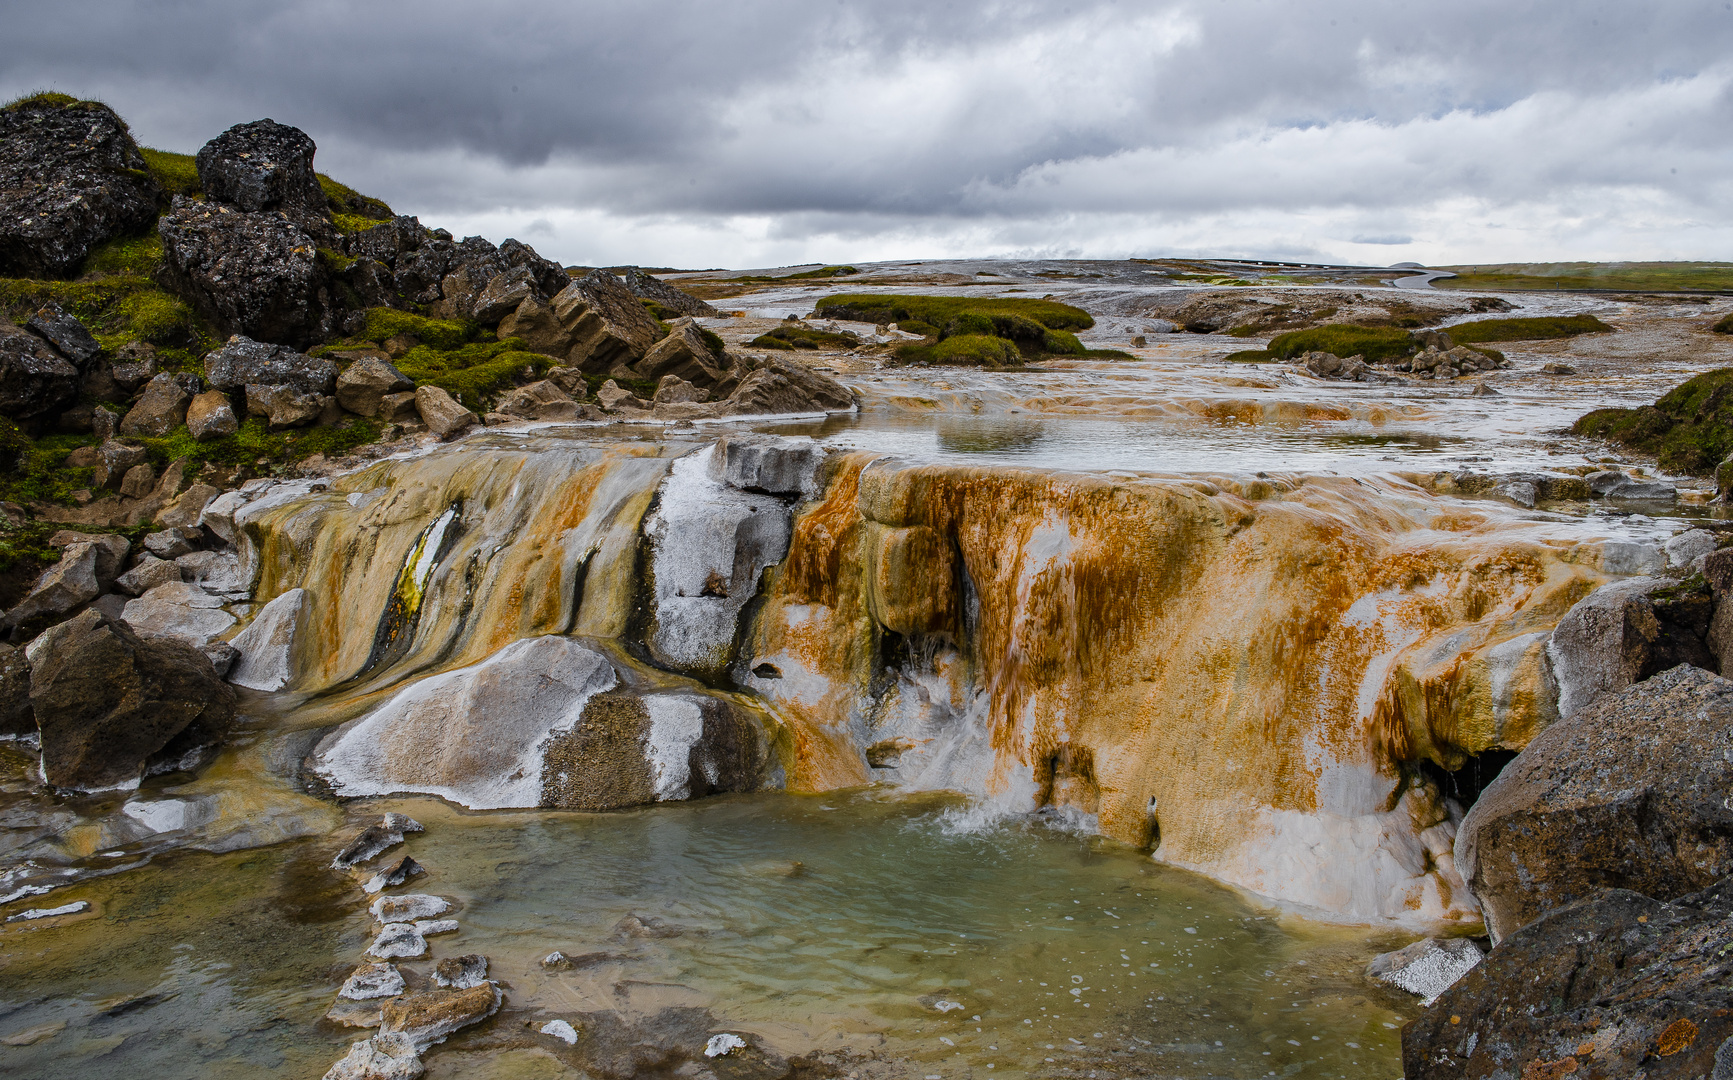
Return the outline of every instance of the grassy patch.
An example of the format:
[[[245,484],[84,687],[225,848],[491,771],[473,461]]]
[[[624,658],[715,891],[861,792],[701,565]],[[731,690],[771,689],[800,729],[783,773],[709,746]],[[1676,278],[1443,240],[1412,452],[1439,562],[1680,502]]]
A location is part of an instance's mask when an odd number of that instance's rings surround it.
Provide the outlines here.
[[[1672,472],[1709,476],[1733,450],[1733,368],[1724,368],[1694,377],[1666,394],[1653,405],[1629,409],[1606,409],[1593,411],[1578,419],[1570,430],[1573,434],[1605,439],[1655,457],[1661,468]]]
[[[465,320],[436,319],[386,307],[376,307],[367,310],[364,328],[350,339],[355,343],[367,342],[379,345],[398,335],[412,336],[422,344],[441,350],[455,349],[472,341],[481,334],[483,328],[478,324]]]
[[[324,174],[316,174],[330,210],[334,217],[347,217],[367,220],[374,224],[393,219],[393,210],[383,201],[361,194]]]
[[[748,346],[778,350],[805,349],[845,349],[859,346],[859,337],[851,332],[836,333],[818,330],[792,323],[786,323],[750,341]]]
[[[653,399],[659,380],[623,378],[602,374],[583,373],[582,377],[589,389],[589,396],[593,398],[596,392],[611,379],[619,387],[647,401]]]
[[[71,506],[73,492],[92,487],[93,469],[67,467],[65,457],[77,447],[92,445],[95,441],[92,436],[56,434],[30,440],[9,420],[0,419],[0,455],[10,463],[4,473],[0,473],[0,499],[23,503],[45,503]]]
[[[1577,262],[1549,264],[1505,264],[1438,267],[1456,272],[1457,278],[1435,279],[1433,287],[1456,290],[1520,291],[1589,289],[1625,291],[1733,291],[1733,264],[1698,262],[1622,262],[1600,263]]]
[[[488,401],[498,393],[513,387],[530,375],[540,375],[558,362],[551,356],[527,351],[522,339],[512,338],[505,341],[476,343],[449,350],[439,350],[426,345],[417,346],[395,363],[398,369],[418,386],[429,385],[445,389],[472,411],[483,412]]]
[[[254,465],[260,462],[298,461],[318,453],[337,455],[378,440],[382,430],[381,422],[368,418],[349,418],[344,424],[296,429],[272,433],[263,418],[251,417],[243,421],[234,434],[202,442],[195,440],[183,425],[163,437],[139,439],[152,463],[160,468],[183,458],[194,464]]]
[[[1414,341],[1405,329],[1334,324],[1277,335],[1270,343],[1267,351],[1277,358],[1287,360],[1310,351],[1326,352],[1344,358],[1360,354],[1368,363],[1404,357],[1415,351]]]
[[[192,197],[202,196],[202,187],[197,173],[196,158],[192,155],[141,147],[140,151],[144,158],[148,170],[162,188],[166,196],[182,195]]]
[[[211,347],[217,339],[192,310],[145,275],[113,274],[72,282],[35,279],[0,279],[0,310],[17,322],[52,300],[81,320],[105,349],[114,350],[133,340],[198,349]]]
[[[898,329],[904,332],[920,334],[924,336],[937,337],[940,333],[939,328],[919,319],[909,319],[901,321],[897,324]]]
[[[859,270],[853,266],[838,265],[828,266],[817,269],[786,275],[784,280],[805,280],[844,277],[859,274]]]
[[[991,369],[1021,366],[1024,361],[1023,355],[1014,343],[1001,337],[981,334],[964,334],[946,338],[935,343],[911,343],[897,347],[896,354],[901,362],[913,364],[980,366]]]
[[[961,316],[1015,316],[1032,321],[1050,330],[1078,330],[1092,328],[1095,320],[1081,309],[1054,301],[1027,299],[994,299],[945,296],[844,294],[822,298],[816,306],[820,316],[881,324],[914,320],[939,328]]]
[[[1576,316],[1479,320],[1454,325],[1445,330],[1457,344],[1558,339],[1589,333],[1610,331],[1614,329],[1589,314]]]
[[[1233,362],[1257,363],[1270,362],[1279,359],[1272,352],[1266,349],[1259,350],[1241,350],[1229,354],[1223,359]]]
[[[1733,334],[1733,312],[1722,318],[1711,327],[1713,332],[1725,334]]]

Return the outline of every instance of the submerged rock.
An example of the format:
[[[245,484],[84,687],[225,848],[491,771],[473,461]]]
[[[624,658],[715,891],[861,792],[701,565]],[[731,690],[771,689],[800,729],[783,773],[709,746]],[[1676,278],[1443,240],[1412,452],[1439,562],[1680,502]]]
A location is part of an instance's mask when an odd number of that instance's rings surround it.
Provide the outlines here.
[[[419,959],[427,954],[428,946],[424,937],[411,923],[393,922],[385,925],[367,950],[367,954],[384,959]]]
[[[411,857],[407,856],[390,868],[375,875],[362,885],[364,892],[370,895],[375,894],[386,888],[402,885],[411,877],[425,873],[425,869]]]
[[[39,635],[27,650],[31,666],[31,703],[41,735],[41,768],[44,781],[55,786],[89,791],[136,785],[147,763],[159,753],[174,757],[221,738],[235,713],[235,693],[220,680],[206,655],[180,640],[141,637],[124,623],[111,623],[98,612],[88,611]]]
[[[356,836],[334,859],[331,865],[335,869],[343,870],[369,861],[391,847],[403,842],[405,834],[424,831],[424,827],[413,819],[401,814],[387,813],[380,822],[369,826]]]
[[[433,977],[437,985],[444,988],[464,990],[483,985],[486,981],[486,975],[489,961],[487,957],[475,954],[467,954],[461,956],[442,959],[436,964]]]
[[[1629,889],[1664,901],[1692,893],[1733,872],[1733,812],[1724,803],[1733,785],[1733,681],[1691,667],[1678,667],[1610,696],[1543,731],[1482,793],[1463,822],[1456,841],[1456,862],[1482,906],[1489,930],[1497,941],[1548,912],[1608,888]]]
[[[465,989],[437,990],[402,996],[388,1003],[383,1010],[382,1033],[397,1033],[406,1037],[419,1053],[440,1042],[456,1031],[492,1016],[500,1007],[501,997],[498,987],[490,982]]]
[[[1733,912],[1733,890],[1726,884],[1667,903],[1617,888],[1554,910],[1510,935],[1401,1033],[1404,1073],[1408,1080],[1476,1080],[1577,1076],[1693,1080],[1724,1075],[1733,1058],[1733,989],[1727,958],[1726,920]]]
[[[452,905],[444,898],[428,894],[405,894],[392,896],[384,896],[375,900],[369,909],[374,918],[381,923],[405,923],[429,919],[448,911]]]
[[[339,997],[360,1001],[394,996],[403,992],[405,984],[402,974],[392,963],[366,963],[355,969],[339,991]]]

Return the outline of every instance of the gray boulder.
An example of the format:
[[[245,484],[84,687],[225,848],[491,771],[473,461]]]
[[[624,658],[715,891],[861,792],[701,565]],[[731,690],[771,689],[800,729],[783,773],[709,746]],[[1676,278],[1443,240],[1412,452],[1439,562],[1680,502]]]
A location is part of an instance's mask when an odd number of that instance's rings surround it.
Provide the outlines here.
[[[169,638],[202,649],[234,626],[236,619],[222,608],[222,600],[196,585],[180,581],[170,581],[156,586],[125,605],[123,616],[125,623],[141,637],[156,639]]]
[[[134,566],[116,579],[114,587],[130,596],[140,596],[156,586],[185,580],[177,563],[159,558],[150,554],[144,554]]]
[[[521,419],[550,421],[582,419],[586,413],[584,407],[576,403],[570,396],[549,380],[540,380],[503,395],[496,405],[496,412]]]
[[[218,678],[207,656],[181,641],[143,639],[123,623],[111,623],[96,611],[88,611],[39,635],[27,650],[31,671],[31,703],[41,738],[40,763],[43,779],[52,786],[89,791],[134,785],[154,757],[171,758],[221,738],[234,716],[235,693]]]
[[[696,317],[719,317],[720,313],[711,305],[634,267],[626,269],[624,284],[633,294],[641,299],[654,301],[666,311],[678,315]]]
[[[37,337],[13,325],[7,320],[0,319],[0,415],[16,420],[30,421],[58,414],[75,402],[79,388],[78,369]]]
[[[205,144],[197,154],[196,162],[201,186],[207,199],[246,212],[278,211],[320,239],[333,239],[337,236],[313,162],[316,150],[313,140],[299,129],[266,119],[234,126]]]
[[[1615,692],[1659,671],[1684,663],[1712,669],[1718,665],[1704,640],[1709,633],[1712,599],[1706,590],[1693,591],[1664,579],[1645,577],[1620,581],[1601,587],[1577,603],[1557,624],[1548,643],[1548,654],[1559,690],[1559,716],[1567,718],[1608,692]]]
[[[442,439],[452,439],[479,422],[477,417],[450,396],[448,392],[436,386],[422,386],[415,390],[415,404],[422,421],[430,431]]]
[[[185,422],[190,396],[173,375],[163,373],[154,376],[146,386],[144,393],[121,421],[120,435],[132,437],[162,437]]]
[[[125,124],[109,107],[91,101],[64,105],[41,102],[10,107],[0,113],[0,277],[60,277],[74,273],[93,248],[115,237],[140,232],[155,218],[160,192]]]
[[[365,417],[374,417],[380,413],[385,395],[414,390],[414,383],[387,360],[376,356],[364,356],[351,363],[335,381],[336,399],[344,409]]]
[[[42,619],[52,619],[64,616],[99,596],[103,592],[96,575],[98,552],[95,544],[78,543],[67,546],[56,564],[44,571],[29,594],[0,619],[5,628],[25,626]]]
[[[193,396],[188,406],[185,420],[189,433],[197,440],[203,442],[233,434],[239,429],[239,423],[227,395],[216,389]]]
[[[654,404],[687,403],[702,403],[710,400],[710,392],[695,385],[677,375],[669,374],[661,377],[653,397]]]
[[[817,475],[826,455],[815,439],[802,437],[731,436],[717,440],[708,465],[709,476],[712,480],[743,491],[775,495],[797,495],[816,496]]]
[[[142,544],[151,555],[164,560],[174,560],[195,550],[200,539],[196,531],[183,528],[168,528],[146,535]]]
[[[613,379],[608,379],[597,391],[596,398],[598,405],[604,412],[631,411],[649,411],[653,404],[640,398],[631,392],[620,387]]]
[[[1480,902],[1491,934],[1499,940],[1549,911],[1610,888],[1630,889],[1665,901],[1699,890],[1733,871],[1733,809],[1725,803],[1733,784],[1733,681],[1683,665],[1611,695],[1544,730],[1481,794],[1458,829],[1455,864]]]
[[[231,683],[262,691],[279,691],[290,685],[297,673],[294,650],[311,608],[311,598],[304,589],[292,589],[271,600],[259,611],[250,625],[230,642],[241,656],[228,675]]]
[[[291,221],[276,213],[247,213],[216,204],[195,202],[176,196],[173,209],[157,221],[164,248],[163,282],[224,334],[238,334],[262,341],[305,346],[325,339],[335,332],[342,307],[333,298],[325,270],[318,259],[316,238]]]
[[[66,311],[57,303],[51,301],[36,311],[26,323],[26,327],[46,340],[63,356],[81,368],[100,355],[101,347],[83,324],[74,316]]]
[[[709,390],[721,386],[726,377],[718,357],[714,355],[690,319],[681,319],[669,334],[650,348],[643,358],[632,366],[640,378],[661,380],[671,376]]]
[[[232,337],[220,348],[207,355],[204,361],[206,379],[214,389],[231,392],[250,386],[287,387],[301,394],[328,395],[333,393],[338,379],[338,368],[330,361],[308,356],[286,346],[270,344],[237,335]]]

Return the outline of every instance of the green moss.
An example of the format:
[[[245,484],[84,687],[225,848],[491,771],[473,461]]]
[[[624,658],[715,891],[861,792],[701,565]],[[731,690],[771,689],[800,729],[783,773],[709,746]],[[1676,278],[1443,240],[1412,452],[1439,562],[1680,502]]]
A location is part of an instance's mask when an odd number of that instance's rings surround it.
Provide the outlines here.
[[[161,266],[164,256],[160,234],[153,230],[143,235],[112,240],[93,250],[83,266],[83,274],[120,275],[148,277]]]
[[[168,293],[160,290],[142,290],[121,300],[117,306],[118,313],[126,324],[126,331],[137,339],[155,343],[162,343],[185,339],[193,328],[194,314],[188,306]]]
[[[338,216],[365,219],[375,224],[390,220],[394,215],[390,207],[382,201],[359,193],[324,174],[316,174],[328,206],[334,218]]]
[[[851,332],[836,333],[817,330],[795,323],[785,323],[749,342],[750,347],[786,350],[791,349],[848,349],[859,345],[859,338]]]
[[[105,349],[114,350],[129,342],[141,340],[202,348],[213,347],[217,340],[213,332],[186,306],[146,276],[128,274],[114,274],[71,282],[30,279],[0,279],[0,310],[17,322],[50,301],[56,302],[82,321]]]
[[[612,379],[619,387],[645,400],[652,400],[659,380],[614,377],[606,374],[598,374],[584,373],[582,377],[588,388],[591,398],[604,385]]]
[[[1713,332],[1724,334],[1733,334],[1733,313],[1729,313],[1714,324],[1712,328]]]
[[[725,352],[726,343],[720,336],[709,330],[700,326],[696,328],[700,336],[709,348],[714,356],[720,357]]]
[[[1629,291],[1724,291],[1733,289],[1733,264],[1700,262],[1602,263],[1581,262],[1550,264],[1508,264],[1438,267],[1456,272],[1457,277],[1434,280],[1434,288],[1479,291],[1573,290],[1583,289]]]
[[[0,499],[23,503],[73,504],[73,492],[93,486],[93,470],[89,468],[73,468],[66,465],[65,459],[72,450],[95,443],[92,436],[56,434],[33,440],[25,437],[10,420],[0,421],[0,452],[11,459],[11,467],[0,475]]]
[[[1733,368],[1724,368],[1698,375],[1668,392],[1653,405],[1627,409],[1600,409],[1580,417],[1570,429],[1573,434],[1605,439],[1653,456],[1661,468],[1668,471],[1703,476],[1712,475],[1717,465],[1733,453]]]
[[[1576,316],[1480,320],[1463,323],[1448,327],[1446,331],[1454,342],[1461,344],[1514,341],[1559,339],[1589,333],[1610,331],[1614,329],[1589,314]]]
[[[1264,329],[1256,324],[1243,324],[1229,329],[1225,333],[1229,336],[1240,338],[1246,338],[1258,336]]]
[[[898,329],[904,332],[920,334],[926,336],[937,337],[940,333],[939,328],[919,319],[907,319],[897,323]]]
[[[442,351],[424,345],[414,348],[395,364],[416,386],[429,385],[445,389],[472,411],[482,412],[491,398],[533,374],[540,375],[557,362],[553,357],[528,351],[523,340],[514,338],[501,342],[482,342]]]
[[[1410,355],[1417,348],[1409,333],[1399,328],[1351,326],[1339,323],[1277,335],[1269,344],[1268,351],[1277,358],[1287,360],[1310,351],[1322,351],[1341,357],[1361,355],[1369,364]]]
[[[1258,350],[1242,350],[1228,354],[1224,359],[1231,362],[1260,363],[1273,361],[1279,358],[1267,349]]]
[[[856,267],[843,265],[835,265],[788,275],[781,280],[795,280],[833,278],[855,275],[860,272]]]
[[[936,343],[912,343],[897,347],[896,356],[905,363],[918,364],[979,366],[991,369],[1021,366],[1024,361],[1023,355],[1012,341],[995,336],[978,334],[964,334],[946,338]]]
[[[249,417],[234,434],[202,442],[195,440],[183,425],[165,436],[138,440],[146,449],[149,460],[160,468],[182,458],[195,465],[207,463],[254,466],[262,460],[266,462],[298,461],[318,453],[337,455],[378,440],[383,426],[376,420],[365,418],[347,418],[343,424],[293,429],[272,433],[262,417]]]
[[[192,197],[200,197],[203,193],[196,166],[196,157],[192,155],[141,147],[140,151],[145,160],[147,169],[162,188],[166,196],[182,195]]]
[[[367,310],[364,328],[352,339],[380,344],[399,334],[414,336],[423,344],[439,350],[454,349],[475,339],[484,330],[480,325],[464,320],[435,319],[386,307],[376,307]]]
[[[877,323],[903,323],[912,319],[933,326],[945,326],[953,319],[966,314],[1018,316],[1054,330],[1088,329],[1094,325],[1093,318],[1079,308],[1048,300],[937,296],[842,294],[821,299],[816,306],[819,316]]]
[[[0,106],[0,111],[15,111],[31,108],[49,107],[62,108],[83,104],[92,105],[101,103],[93,102],[82,102],[74,96],[54,91],[35,91],[12,99]]]
[[[1081,356],[1099,354],[1110,354],[1118,356],[1129,355],[1112,350],[1098,350],[1093,353],[1085,348],[1075,334],[1062,330],[1047,330],[1043,336],[1042,351],[1049,354]]]

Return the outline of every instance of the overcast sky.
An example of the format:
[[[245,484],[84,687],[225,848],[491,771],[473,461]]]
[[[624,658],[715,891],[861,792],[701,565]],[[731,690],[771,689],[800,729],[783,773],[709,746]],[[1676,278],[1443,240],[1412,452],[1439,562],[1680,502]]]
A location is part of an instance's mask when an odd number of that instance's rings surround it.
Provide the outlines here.
[[[736,0],[732,3],[258,0],[8,3],[0,8],[0,96],[44,87],[109,101],[147,145],[190,152],[229,125],[269,116],[315,138],[319,169],[458,235],[517,236],[564,263],[742,267],[948,256],[1110,257],[1209,254],[1379,264],[1618,259],[1713,259],[1733,256],[1733,3],[1713,2],[1406,0],[1070,0],[1045,4],[932,0]]]

